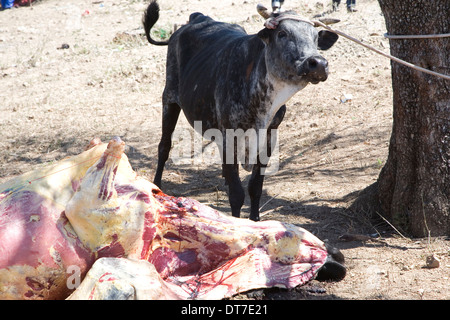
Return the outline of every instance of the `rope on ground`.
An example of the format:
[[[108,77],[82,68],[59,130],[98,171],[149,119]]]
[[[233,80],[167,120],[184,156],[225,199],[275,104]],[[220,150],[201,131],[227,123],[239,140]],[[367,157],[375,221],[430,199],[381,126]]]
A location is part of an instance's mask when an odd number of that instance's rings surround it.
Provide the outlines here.
[[[357,39],[342,32],[335,30],[321,22],[314,19],[313,23],[318,25],[330,31],[346,38],[375,52],[392,60],[416,70],[436,76],[450,81],[450,76],[443,74],[427,69],[418,66],[388,54],[384,53],[384,52],[364,43]]]

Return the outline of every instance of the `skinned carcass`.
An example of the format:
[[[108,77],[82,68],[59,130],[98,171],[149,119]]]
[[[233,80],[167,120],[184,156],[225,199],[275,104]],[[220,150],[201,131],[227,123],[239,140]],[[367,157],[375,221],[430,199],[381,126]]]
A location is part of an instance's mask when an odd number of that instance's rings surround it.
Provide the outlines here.
[[[304,229],[292,225],[274,221],[255,222],[224,215],[192,199],[167,196],[155,185],[136,175],[129,165],[122,165],[123,142],[113,139],[101,160],[87,171],[79,190],[66,206],[66,213],[81,241],[100,257],[126,257],[150,262],[175,296],[182,298],[195,298],[214,299],[228,297],[251,289],[276,286],[290,288],[303,284],[313,278],[329,259],[327,271],[336,272],[335,276],[342,278],[346,270],[337,263],[333,263],[323,242]],[[91,293],[86,292],[85,298],[92,297]],[[104,274],[112,272],[105,269]]]
[[[126,144],[116,137],[106,146],[102,144],[91,149],[95,154],[83,155],[84,159],[97,159],[96,163],[80,160],[76,162],[89,167],[75,172],[67,171],[67,177],[57,177],[60,172],[32,173],[31,178],[19,177],[16,183],[7,183],[8,188],[0,188],[0,239],[5,244],[16,238],[12,246],[3,245],[0,250],[7,253],[0,266],[0,298],[66,298],[70,292],[66,286],[68,265],[78,267],[82,277],[98,259],[78,289],[71,295],[71,299],[135,298],[142,299],[219,299],[252,289],[275,286],[289,288],[303,284],[317,276],[339,280],[345,276],[345,268],[340,264],[342,255],[328,251],[323,242],[304,229],[276,221],[255,222],[224,215],[192,199],[168,196],[153,184],[134,173],[123,151]],[[29,191],[43,196],[34,201],[40,205],[29,206],[29,198],[16,194],[28,191],[27,181],[33,179],[40,183],[42,189]],[[39,228],[33,226],[37,222],[43,225]],[[50,209],[51,205],[59,207]]]
[[[70,292],[66,285],[66,280],[69,275],[66,272],[68,266],[76,265],[84,272],[94,263],[94,254],[81,243],[64,213],[65,207],[79,186],[88,168],[98,160],[104,152],[107,146],[94,139],[85,151],[79,155],[61,161],[40,170],[36,170],[17,177],[0,185],[0,299],[61,299],[66,297]]]

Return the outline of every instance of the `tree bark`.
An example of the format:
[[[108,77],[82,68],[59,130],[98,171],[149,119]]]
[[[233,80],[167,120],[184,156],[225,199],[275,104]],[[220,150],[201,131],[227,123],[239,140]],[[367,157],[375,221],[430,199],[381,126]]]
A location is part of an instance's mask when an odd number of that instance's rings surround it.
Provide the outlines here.
[[[450,235],[450,81],[412,69],[392,61],[393,111],[393,125],[387,161],[378,178],[378,194],[384,216],[396,226],[412,236],[433,236]],[[450,0],[379,0],[380,7],[385,17],[387,30],[390,35],[408,35],[441,34],[450,32]],[[450,74],[450,37],[431,39],[390,39],[390,46],[392,55],[422,67],[441,73]]]

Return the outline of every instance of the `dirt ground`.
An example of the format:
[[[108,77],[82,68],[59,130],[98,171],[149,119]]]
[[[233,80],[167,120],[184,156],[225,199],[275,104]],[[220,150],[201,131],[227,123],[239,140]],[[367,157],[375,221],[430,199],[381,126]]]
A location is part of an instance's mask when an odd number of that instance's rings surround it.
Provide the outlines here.
[[[264,219],[283,220],[303,227],[342,250],[346,258],[347,276],[343,281],[336,283],[320,283],[316,281],[296,290],[270,290],[254,295],[241,295],[235,298],[296,299],[450,299],[450,238],[412,239],[401,235],[381,219],[370,219],[367,212],[348,209],[361,190],[375,182],[386,160],[392,123],[392,95],[390,61],[342,37],[333,48],[323,53],[330,65],[330,75],[326,82],[306,87],[287,103],[287,114],[279,129],[279,167],[276,173],[266,177],[261,205]],[[126,152],[134,169],[152,181],[156,165],[156,157],[161,127],[161,97],[165,80],[165,58],[167,47],[150,46],[142,35],[141,19],[147,0],[41,0],[30,6],[0,12],[0,133],[0,183],[53,161],[81,152],[86,144],[95,136],[107,141],[114,136],[120,136],[128,145]],[[192,197],[224,212],[230,212],[225,185],[220,173],[220,165],[190,160],[178,164],[174,156],[168,161],[163,177],[163,192],[174,195]],[[377,0],[358,0],[356,13],[348,13],[343,2],[339,12],[331,13],[331,0],[286,0],[285,9],[293,9],[309,18],[320,14],[341,19],[334,27],[388,53],[390,44],[383,36],[386,28]],[[161,17],[155,28],[157,35],[165,36],[178,24],[185,23],[191,12],[200,11],[222,21],[241,24],[250,34],[261,29],[263,20],[256,12],[256,0],[160,0]],[[184,117],[180,117],[177,136],[188,139],[195,137]],[[426,257],[433,254],[440,260],[439,268],[425,268]],[[240,170],[245,187],[249,178],[248,172]],[[247,198],[242,215],[247,215],[249,202]],[[261,1],[268,7],[270,1]],[[344,95],[350,99],[343,102]]]

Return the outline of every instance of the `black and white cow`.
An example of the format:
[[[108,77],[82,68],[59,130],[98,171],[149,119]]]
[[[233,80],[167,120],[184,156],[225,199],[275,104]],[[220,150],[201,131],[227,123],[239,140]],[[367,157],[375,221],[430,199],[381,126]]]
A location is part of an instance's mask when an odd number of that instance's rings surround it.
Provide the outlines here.
[[[283,119],[286,109],[285,103],[296,93],[310,83],[316,84],[327,79],[328,73],[328,61],[318,53],[318,49],[327,50],[336,42],[338,36],[328,31],[317,31],[312,23],[300,18],[295,12],[272,13],[270,27],[262,29],[258,34],[248,35],[241,26],[216,21],[200,13],[191,14],[188,23],[176,31],[168,41],[154,41],[149,32],[159,18],[159,5],[153,0],[149,5],[144,15],[143,22],[148,41],[155,45],[168,45],[166,73],[166,83],[162,98],[163,102],[162,136],[158,149],[158,164],[154,184],[161,186],[162,173],[171,148],[171,136],[175,128],[181,109],[192,127],[195,121],[201,121],[202,134],[209,129],[219,129],[225,138],[227,130],[255,130],[255,132],[268,132],[264,145],[258,145],[258,152],[263,147],[271,151],[271,140],[270,129],[276,129]],[[229,199],[233,216],[238,217],[244,201],[245,193],[240,180],[236,149],[229,146],[232,142],[225,139],[221,141],[223,169],[222,173],[229,188]],[[253,165],[248,189],[251,200],[250,219],[259,221],[259,206],[264,176],[262,171],[268,165],[258,157]],[[229,157],[233,149],[235,154]],[[234,161],[224,161],[230,158]]]

